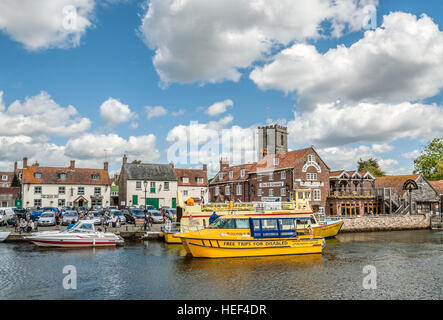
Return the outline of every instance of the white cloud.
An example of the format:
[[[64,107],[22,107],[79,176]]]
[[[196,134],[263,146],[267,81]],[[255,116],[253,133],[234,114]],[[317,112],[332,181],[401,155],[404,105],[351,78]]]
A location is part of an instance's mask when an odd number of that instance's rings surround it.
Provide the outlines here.
[[[221,114],[227,111],[227,107],[232,107],[234,104],[232,100],[228,99],[221,102],[217,102],[208,107],[208,108],[206,111],[206,113],[210,116],[216,116]]]
[[[69,140],[66,145],[65,154],[69,157],[83,160],[102,159],[100,160],[109,159],[110,163],[113,164],[121,162],[123,154],[145,162],[157,162],[160,158],[160,152],[155,148],[156,138],[153,134],[142,136],[131,136],[127,139],[125,139],[116,134],[112,133],[113,134],[86,134],[80,137]]]
[[[38,95],[31,97],[26,97],[24,103],[17,100],[12,103],[8,108],[0,108],[0,136],[29,135],[29,136],[40,135],[48,135],[69,136],[81,134],[89,129],[91,125],[91,121],[87,118],[80,118],[76,109],[71,104],[67,107],[62,107],[54,101],[48,93],[41,91]],[[0,90],[0,98],[4,94]]]
[[[180,110],[171,113],[171,115],[177,117],[175,116],[180,116],[185,114],[185,110],[183,109],[178,109]]]
[[[382,104],[360,103],[353,105],[342,105],[338,103],[320,104],[311,112],[300,113],[294,112],[294,119],[288,122],[289,139],[297,145],[312,144],[319,147],[335,146],[361,142],[387,142],[402,138],[434,137],[443,134],[443,110],[441,106],[406,102],[398,104]]]
[[[0,112],[4,111],[5,110],[5,106],[3,100],[3,91],[0,91]]]
[[[107,126],[111,128],[117,125],[117,124],[127,122],[136,118],[138,116],[130,110],[129,106],[122,103],[120,101],[113,98],[110,98],[104,102],[100,107],[100,114],[102,119],[106,124]]]
[[[325,31],[320,24],[326,20],[331,22],[333,36],[339,36],[346,27],[350,30],[361,29],[368,13],[364,5],[377,4],[377,0],[341,0],[337,1],[327,0],[293,1],[288,0],[150,0],[146,14],[142,17],[141,35],[146,44],[155,52],[153,63],[164,85],[173,82],[187,83],[194,82],[220,82],[225,80],[238,81],[241,76],[241,69],[250,67],[254,61],[261,60],[279,45],[287,45],[293,41],[319,38]]]
[[[414,150],[409,152],[403,153],[402,152],[402,157],[404,157],[404,158],[413,160],[417,158],[419,155],[420,157],[421,151],[419,150]]]
[[[375,30],[366,32],[363,38],[349,47],[341,46],[321,54],[313,45],[298,43],[276,55],[271,62],[261,67],[256,67],[249,76],[262,90],[273,89],[281,90],[287,93],[296,91],[302,107],[311,108],[317,103],[325,103],[339,99],[345,102],[356,102],[360,101],[394,103],[422,99],[436,95],[443,86],[443,34],[429,16],[424,15],[419,18],[408,13],[394,12],[384,17],[384,24]]]
[[[168,113],[167,109],[162,106],[145,106],[145,109],[147,113],[147,119],[149,120],[155,117],[158,117],[166,115]]]
[[[23,44],[29,50],[34,50],[45,49],[54,47],[59,48],[64,48],[75,47],[79,45],[81,38],[92,25],[91,21],[93,14],[95,4],[95,0],[47,0],[43,1],[27,0],[2,0],[0,3],[0,29],[14,40]]]

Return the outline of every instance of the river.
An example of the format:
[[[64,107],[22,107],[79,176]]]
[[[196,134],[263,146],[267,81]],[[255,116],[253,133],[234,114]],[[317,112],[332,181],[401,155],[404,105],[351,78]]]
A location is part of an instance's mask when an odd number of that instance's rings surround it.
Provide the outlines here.
[[[181,245],[168,245],[157,241],[130,243],[118,248],[74,249],[49,249],[39,248],[31,244],[0,244],[0,299],[341,299],[443,299],[443,232],[422,230],[417,231],[341,234],[336,238],[328,240],[323,255],[290,256],[223,259],[197,259],[187,256]],[[76,289],[64,290],[63,279],[68,275],[62,272],[67,264],[76,268]],[[376,276],[372,284],[376,289],[364,288],[363,281],[366,276]],[[363,273],[364,266],[374,266],[370,274]]]

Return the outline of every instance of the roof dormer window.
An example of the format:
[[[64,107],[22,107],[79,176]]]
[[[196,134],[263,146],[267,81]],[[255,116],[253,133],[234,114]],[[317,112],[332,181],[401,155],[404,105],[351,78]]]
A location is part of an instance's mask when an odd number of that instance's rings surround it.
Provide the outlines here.
[[[64,180],[68,177],[67,176],[66,173],[60,173],[59,175],[59,179]]]
[[[37,179],[41,179],[42,177],[42,173],[38,172],[35,172],[34,174],[34,178]]]
[[[95,174],[93,175],[92,176],[92,180],[99,180],[100,179],[100,175],[96,174]]]

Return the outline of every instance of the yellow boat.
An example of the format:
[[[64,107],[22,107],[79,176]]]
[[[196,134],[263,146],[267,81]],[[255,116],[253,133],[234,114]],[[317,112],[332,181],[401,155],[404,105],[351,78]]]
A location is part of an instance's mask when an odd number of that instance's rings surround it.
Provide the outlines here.
[[[324,239],[315,237],[309,227],[305,227],[302,231],[297,229],[297,217],[282,217],[266,216],[256,217],[236,215],[234,216],[225,216],[217,219],[215,223],[203,230],[176,234],[175,236],[181,240],[187,252],[194,257],[207,258],[217,258],[240,257],[287,255],[314,254],[321,254],[325,243]]]
[[[174,236],[175,233],[182,232],[196,231],[204,229],[209,226],[209,218],[214,210],[218,216],[223,217],[235,215],[249,215],[252,217],[259,217],[264,215],[278,217],[287,217],[296,215],[297,219],[297,227],[300,231],[305,228],[305,224],[309,223],[315,237],[329,238],[334,237],[338,234],[344,222],[342,219],[334,220],[328,218],[317,216],[313,213],[312,208],[309,204],[310,189],[295,190],[296,199],[290,202],[264,203],[230,203],[228,204],[218,203],[198,205],[188,205],[182,200],[180,192],[177,196],[178,203],[177,214],[177,221],[172,228],[167,228],[163,229],[165,242],[170,243],[181,243]]]

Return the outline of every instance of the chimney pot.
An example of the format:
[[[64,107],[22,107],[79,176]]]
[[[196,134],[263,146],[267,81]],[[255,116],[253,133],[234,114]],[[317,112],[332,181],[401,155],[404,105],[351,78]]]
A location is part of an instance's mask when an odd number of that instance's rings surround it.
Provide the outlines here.
[[[108,171],[108,162],[106,162],[108,161],[104,162],[104,171]]]
[[[17,172],[18,166],[18,164],[16,160],[14,163],[14,172]]]
[[[24,157],[23,160],[23,167],[24,169],[28,167],[27,162],[28,158],[27,160],[27,157]]]
[[[124,154],[123,159],[123,164],[126,164],[127,162],[127,158],[126,154]]]
[[[206,171],[207,171],[207,164],[203,164],[203,170]]]
[[[172,167],[173,169],[174,167],[174,162],[172,161],[171,160],[170,164]]]
[[[73,170],[75,169],[75,160],[71,160],[70,163],[70,169]]]

